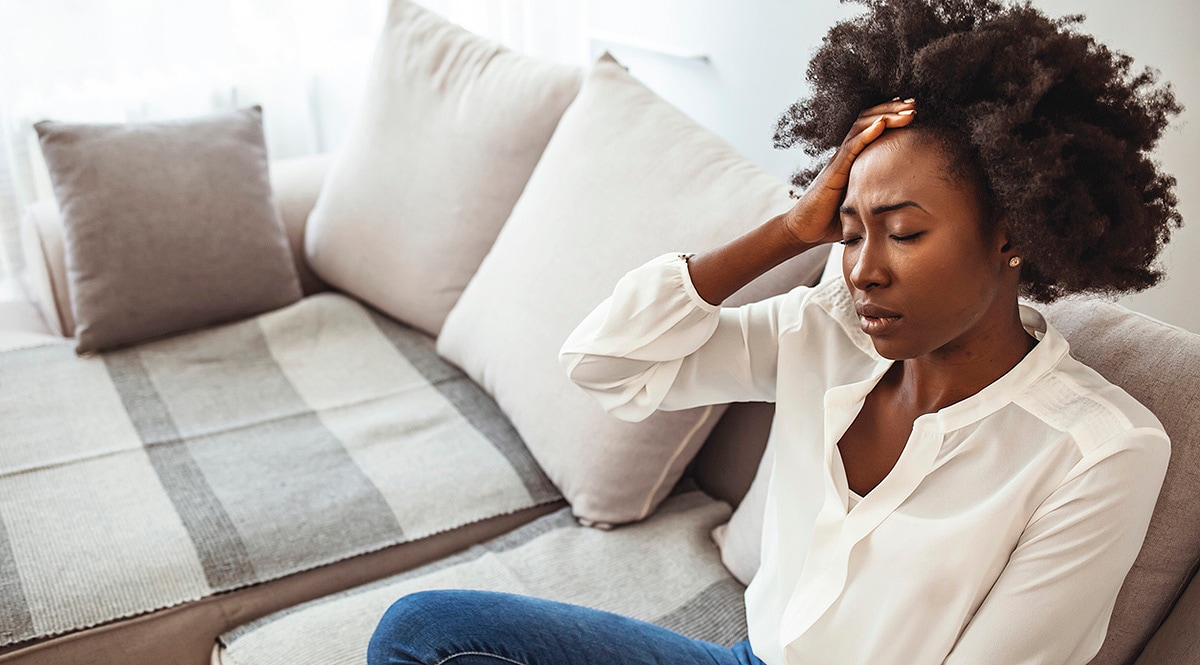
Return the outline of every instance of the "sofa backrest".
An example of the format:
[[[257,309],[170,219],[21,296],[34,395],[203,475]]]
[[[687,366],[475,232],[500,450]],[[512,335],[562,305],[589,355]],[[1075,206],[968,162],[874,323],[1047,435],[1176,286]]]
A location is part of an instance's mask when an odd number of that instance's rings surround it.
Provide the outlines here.
[[[775,410],[775,404],[754,402],[732,404],[714,427],[704,445],[696,456],[688,473],[706,493],[731,505],[736,508],[746,494],[752,482],[765,449]]]
[[[75,325],[67,279],[62,217],[55,201],[51,199],[37,202],[28,207],[20,224],[27,281],[39,310],[52,332],[65,337],[74,337]],[[303,237],[306,219],[314,204],[332,159],[332,155],[319,155],[275,162],[271,164],[271,179],[275,202],[286,231],[304,294],[308,295],[328,289],[313,273],[305,261]]]

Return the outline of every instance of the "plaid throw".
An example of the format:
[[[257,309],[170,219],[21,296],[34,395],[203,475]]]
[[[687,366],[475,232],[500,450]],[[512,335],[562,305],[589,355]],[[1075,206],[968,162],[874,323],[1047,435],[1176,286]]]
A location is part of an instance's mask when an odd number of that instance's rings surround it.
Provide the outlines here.
[[[221,665],[359,665],[365,661],[368,640],[383,613],[395,599],[418,590],[445,588],[482,589],[542,597],[607,610],[662,625],[692,637],[729,645],[747,636],[743,597],[744,589],[724,568],[708,532],[729,517],[729,507],[695,490],[672,497],[647,521],[608,531],[579,527],[567,508],[540,518],[499,538],[428,566],[273,614],[222,635]]]
[[[67,632],[261,582],[560,498],[495,404],[469,379],[435,355],[433,340],[337,294],[323,294],[252,319],[90,357],[77,357],[68,342],[0,353],[0,646]]]

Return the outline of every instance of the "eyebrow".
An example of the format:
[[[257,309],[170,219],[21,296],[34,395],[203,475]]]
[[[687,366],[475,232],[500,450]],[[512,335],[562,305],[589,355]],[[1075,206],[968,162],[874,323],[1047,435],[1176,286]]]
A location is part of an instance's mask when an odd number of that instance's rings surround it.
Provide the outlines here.
[[[914,207],[928,213],[922,206],[915,202],[910,200],[907,200],[897,203],[873,207],[870,211],[872,215],[878,215],[908,207]],[[841,213],[850,215],[857,216],[858,212],[855,208],[844,205],[839,208]]]

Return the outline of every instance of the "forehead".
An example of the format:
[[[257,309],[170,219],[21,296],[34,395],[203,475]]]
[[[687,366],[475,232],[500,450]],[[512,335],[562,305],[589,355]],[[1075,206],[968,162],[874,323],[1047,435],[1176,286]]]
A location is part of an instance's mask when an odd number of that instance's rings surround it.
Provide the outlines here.
[[[919,203],[924,208],[950,209],[961,214],[963,208],[978,209],[978,204],[969,187],[947,176],[947,160],[937,141],[922,137],[916,132],[900,129],[887,131],[863,150],[853,163],[847,187],[845,205],[856,208],[887,205],[909,200]]]

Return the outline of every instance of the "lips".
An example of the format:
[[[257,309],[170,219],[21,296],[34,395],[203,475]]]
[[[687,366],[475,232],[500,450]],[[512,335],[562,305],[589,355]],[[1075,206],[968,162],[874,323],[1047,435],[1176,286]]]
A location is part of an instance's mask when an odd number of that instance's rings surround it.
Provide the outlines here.
[[[868,335],[883,335],[893,330],[902,320],[902,315],[898,313],[871,303],[855,303],[855,309],[859,317],[861,329]]]

